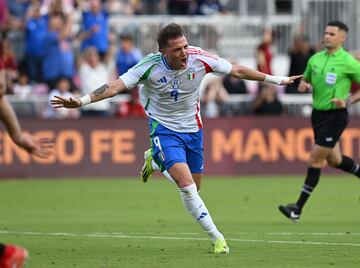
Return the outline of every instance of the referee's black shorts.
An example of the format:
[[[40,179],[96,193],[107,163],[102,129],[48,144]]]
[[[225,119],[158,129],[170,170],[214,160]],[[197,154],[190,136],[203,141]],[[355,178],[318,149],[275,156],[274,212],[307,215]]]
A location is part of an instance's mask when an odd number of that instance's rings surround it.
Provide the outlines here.
[[[312,114],[311,120],[312,126],[314,132],[315,144],[325,147],[333,148],[340,138],[347,125],[349,120],[348,117],[348,113],[347,109],[336,109],[324,111],[313,109]]]

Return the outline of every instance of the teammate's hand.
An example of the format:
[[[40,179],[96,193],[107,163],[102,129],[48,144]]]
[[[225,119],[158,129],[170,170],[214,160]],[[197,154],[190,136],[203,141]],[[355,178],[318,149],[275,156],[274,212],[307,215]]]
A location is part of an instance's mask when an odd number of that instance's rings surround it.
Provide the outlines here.
[[[51,106],[52,104],[54,108],[77,108],[81,107],[81,101],[78,99],[70,97],[69,99],[66,99],[59,96],[54,96],[54,98],[50,100]]]
[[[311,88],[312,87],[311,84],[306,82],[307,81],[302,80],[299,85],[298,90],[298,91],[303,93],[309,91]]]
[[[41,158],[45,158],[51,155],[53,148],[53,142],[47,139],[43,139],[39,140],[36,139],[28,133],[24,132],[23,132],[18,145],[29,153]]]
[[[335,98],[330,100],[332,101],[331,102],[335,104],[337,107],[338,108],[345,108],[347,107],[347,103],[346,100]]]
[[[303,77],[303,75],[294,75],[296,76],[291,76],[286,80],[282,80],[280,85],[285,85],[292,84],[294,81],[295,80],[299,79]]]

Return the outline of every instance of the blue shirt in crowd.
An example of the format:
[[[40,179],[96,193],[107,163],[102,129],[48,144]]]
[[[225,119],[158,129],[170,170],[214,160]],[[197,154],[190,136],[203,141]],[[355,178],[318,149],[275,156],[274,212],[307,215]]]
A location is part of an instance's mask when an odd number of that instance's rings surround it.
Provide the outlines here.
[[[124,51],[120,49],[117,55],[116,61],[116,65],[118,73],[119,76],[125,73],[131,68],[137,64],[142,58],[142,54],[140,50],[136,48],[133,48],[129,53],[125,53]]]
[[[44,42],[47,34],[48,28],[48,16],[42,16],[38,18],[33,18],[29,19],[26,23],[26,53],[27,55],[38,56],[44,56]]]
[[[74,57],[73,52],[68,40],[60,41],[58,32],[48,32],[48,33],[45,39],[45,54],[43,66],[43,77],[45,81],[49,81],[57,79],[61,77],[65,77],[70,78],[74,75]]]
[[[100,53],[106,53],[108,49],[108,35],[109,31],[108,24],[108,14],[106,11],[102,11],[96,14],[92,12],[83,12],[82,23],[82,31],[90,32],[92,27],[98,24],[99,30],[91,34],[88,38],[83,40],[82,47],[81,45],[82,50],[92,46],[96,47]]]

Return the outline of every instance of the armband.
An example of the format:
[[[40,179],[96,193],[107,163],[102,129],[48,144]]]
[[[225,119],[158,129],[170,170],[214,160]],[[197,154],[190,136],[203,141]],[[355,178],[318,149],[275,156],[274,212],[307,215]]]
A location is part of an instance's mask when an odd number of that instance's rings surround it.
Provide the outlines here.
[[[286,76],[274,76],[266,74],[265,77],[264,82],[270,83],[273,84],[280,85],[282,81],[287,80],[290,78]]]
[[[91,103],[91,99],[90,95],[86,95],[80,98],[81,106],[83,106],[87,105]]]

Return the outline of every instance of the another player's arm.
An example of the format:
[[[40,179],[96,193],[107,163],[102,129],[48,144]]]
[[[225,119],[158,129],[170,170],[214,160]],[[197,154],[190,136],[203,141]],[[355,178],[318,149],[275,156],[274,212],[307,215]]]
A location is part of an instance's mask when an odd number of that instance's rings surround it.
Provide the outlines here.
[[[70,108],[78,108],[85,105],[105,99],[110,98],[127,89],[124,83],[121,79],[117,79],[117,80],[107,83],[96,89],[91,93],[80,98],[81,99],[73,98],[66,99],[59,96],[56,96],[50,101],[54,108],[63,108],[61,107]]]
[[[14,110],[4,94],[5,90],[5,78],[4,71],[0,68],[0,119],[4,124],[9,135],[14,143],[28,152],[42,158],[45,158],[51,154],[50,150],[53,145],[51,141],[45,140],[39,141],[37,140],[29,134],[22,131],[20,124]]]
[[[303,93],[307,92],[312,89],[311,79],[312,67],[312,63],[314,60],[313,56],[312,58],[310,58],[306,66],[303,76],[302,80],[301,80],[297,89],[298,91]]]
[[[302,75],[290,76],[291,77],[283,76],[274,76],[263,73],[245,66],[234,64],[236,65],[232,65],[232,69],[230,73],[230,75],[236,78],[241,79],[260,81],[262,81],[273,84],[282,85],[293,84],[294,80],[298,79],[302,77]]]

